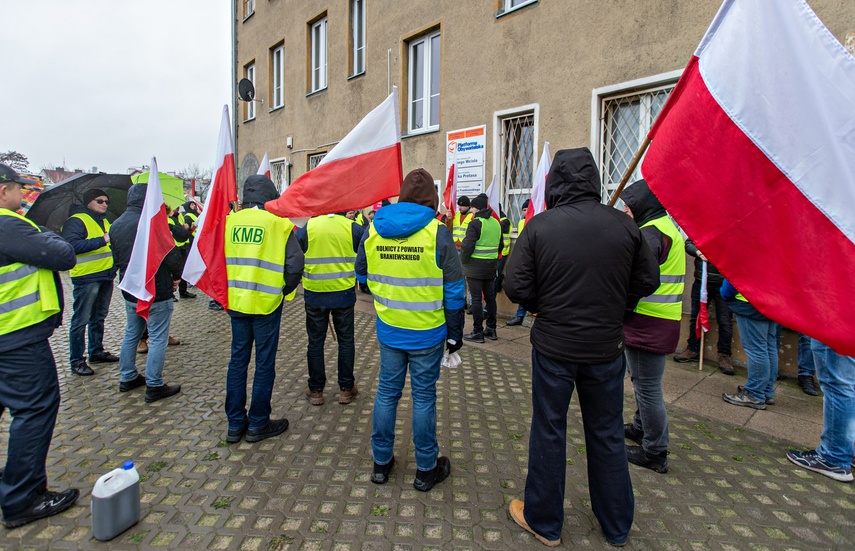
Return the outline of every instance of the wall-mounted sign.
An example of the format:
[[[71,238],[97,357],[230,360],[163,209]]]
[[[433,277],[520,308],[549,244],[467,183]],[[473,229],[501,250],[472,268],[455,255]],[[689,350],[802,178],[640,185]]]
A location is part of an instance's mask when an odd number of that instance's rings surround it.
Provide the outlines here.
[[[457,197],[467,196],[471,199],[484,191],[485,187],[486,129],[486,125],[453,131],[447,133],[446,162],[446,168],[456,162]]]

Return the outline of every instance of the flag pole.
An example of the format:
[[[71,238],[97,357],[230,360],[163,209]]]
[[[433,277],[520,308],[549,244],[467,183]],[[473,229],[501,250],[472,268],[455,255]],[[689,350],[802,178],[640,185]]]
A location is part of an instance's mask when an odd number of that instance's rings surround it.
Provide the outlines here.
[[[706,331],[701,330],[700,345],[699,368],[699,372],[703,370],[704,354],[704,340]]]
[[[624,175],[619,185],[610,199],[607,206],[614,206],[625,186],[628,180],[640,161],[640,160],[651,142],[650,136],[646,136]]]

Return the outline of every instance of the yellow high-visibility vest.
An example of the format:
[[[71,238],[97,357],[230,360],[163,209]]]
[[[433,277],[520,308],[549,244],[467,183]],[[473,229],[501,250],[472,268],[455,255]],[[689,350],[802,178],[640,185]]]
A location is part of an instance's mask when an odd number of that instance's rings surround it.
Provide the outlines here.
[[[369,236],[365,242],[365,248],[369,285],[374,298],[377,315],[385,323],[394,327],[415,330],[427,330],[436,328],[445,323],[443,296],[443,271],[437,264],[436,236],[440,223],[435,220],[403,240],[382,238],[376,231],[372,222]]]
[[[59,296],[53,273],[49,270],[19,262],[0,267],[0,335],[6,335],[41,322],[60,312]],[[35,223],[16,212],[0,207],[0,216],[10,216],[24,221],[41,231]],[[14,239],[16,236],[6,236],[3,238]]]
[[[353,249],[353,221],[341,215],[328,215],[310,218],[306,227],[308,238],[308,249],[305,254],[305,263],[302,284],[305,290],[315,292],[332,292],[346,290],[355,286],[355,274],[354,267],[356,255]]]
[[[510,252],[511,242],[511,225],[507,217],[503,216],[500,219],[500,223],[507,221],[508,222],[507,231],[502,230],[503,243],[503,247],[501,252],[502,258],[507,258]]]
[[[469,224],[473,217],[473,213],[469,212],[463,216],[458,210],[453,219],[453,241],[462,241],[464,238]]]
[[[645,223],[640,227],[654,226],[664,234],[671,238],[672,243],[667,259],[660,267],[660,285],[653,294],[641,299],[636,307],[635,312],[654,317],[673,320],[680,320],[682,315],[682,302],[686,267],[685,263],[684,242],[682,235],[667,215]]]
[[[499,222],[493,217],[479,218],[481,222],[481,232],[478,241],[476,242],[472,258],[479,259],[493,260],[498,259],[499,245],[501,234],[501,228]]]
[[[519,220],[517,227],[517,237],[519,237],[519,236],[523,230],[526,222],[526,220],[523,216],[523,218]]]
[[[106,243],[105,245],[92,251],[76,255],[77,263],[69,272],[72,277],[78,277],[96,273],[107,270],[113,267],[113,256],[110,244]],[[77,218],[83,222],[87,233],[86,239],[91,239],[97,237],[102,237],[109,231],[110,225],[108,220],[104,219],[104,229],[101,228],[91,215],[84,213],[79,213],[71,216],[70,218]]]
[[[225,250],[228,285],[228,309],[247,314],[269,314],[276,310],[283,301],[284,273],[287,241],[294,225],[286,219],[260,209],[251,208],[230,213],[226,218]]]
[[[178,224],[170,215],[168,218],[168,224],[172,226],[180,225],[182,229],[185,222],[182,214],[178,213],[178,220],[179,218]],[[180,241],[173,235],[173,239],[176,247],[181,247],[189,243],[189,239]]]

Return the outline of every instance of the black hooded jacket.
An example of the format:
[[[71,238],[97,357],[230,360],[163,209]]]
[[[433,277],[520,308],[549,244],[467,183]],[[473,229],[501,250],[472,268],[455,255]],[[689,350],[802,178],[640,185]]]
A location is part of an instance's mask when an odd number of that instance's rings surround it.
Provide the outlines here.
[[[128,194],[126,211],[112,224],[109,232],[114,258],[114,265],[119,269],[120,281],[124,275],[129,263],[147,189],[147,184],[136,184],[131,186]],[[155,275],[155,294],[154,303],[173,299],[173,280],[180,279],[183,266],[181,253],[177,248],[173,248],[163,260]],[[123,291],[124,298],[128,301],[136,303],[136,298]]]
[[[607,363],[616,359],[624,350],[623,320],[626,310],[634,308],[639,298],[653,292],[659,285],[658,266],[634,221],[624,213],[600,203],[600,179],[590,151],[586,148],[557,151],[546,184],[546,210],[532,219],[521,234],[507,263],[504,287],[508,297],[528,310],[538,314],[531,332],[531,343],[537,351],[557,361],[587,364]]]

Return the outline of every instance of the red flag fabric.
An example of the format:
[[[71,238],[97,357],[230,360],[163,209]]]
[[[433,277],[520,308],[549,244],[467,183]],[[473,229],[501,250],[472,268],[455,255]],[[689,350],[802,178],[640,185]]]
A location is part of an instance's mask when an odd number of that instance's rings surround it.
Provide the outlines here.
[[[326,155],[318,166],[300,176],[276,199],[265,204],[265,209],[279,216],[293,218],[302,218],[362,208],[377,201],[399,195],[403,177],[398,110],[398,95],[396,87],[391,95],[370,113]]]
[[[271,174],[269,158],[267,151],[265,153],[257,171],[257,175],[262,175],[268,177],[266,178],[271,178]]]
[[[186,262],[182,278],[194,285],[227,309],[228,305],[228,287],[224,249],[226,216],[230,213],[230,203],[237,200],[234,154],[228,108],[224,105],[214,175],[205,207],[197,222],[197,232]]]
[[[649,135],[652,140],[641,169],[651,189],[703,253],[760,312],[783,325],[821,341],[842,355],[855,356],[855,293],[851,292],[851,278],[855,271],[855,151],[850,113],[855,102],[855,61],[803,0],[725,0]]]
[[[443,203],[448,213],[448,217],[453,219],[456,214],[456,199],[457,195],[456,176],[456,163],[452,163],[449,169],[446,185],[443,194]]]
[[[530,218],[546,209],[545,198],[545,185],[551,165],[551,158],[549,142],[544,142],[544,146],[542,155],[535,172],[532,184],[532,195],[527,209],[525,215],[526,225],[532,219]]]
[[[133,247],[128,266],[119,288],[137,298],[136,313],[147,321],[151,305],[155,296],[155,274],[163,260],[175,245],[168,223],[168,218],[158,172],[156,159],[152,158],[150,175],[147,185],[146,196],[136,233]]]

